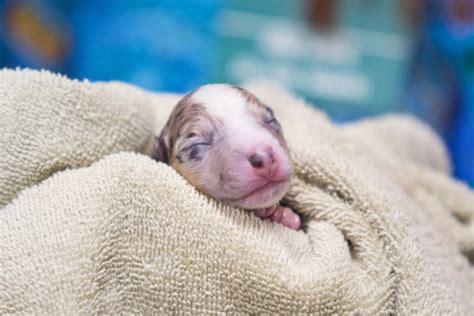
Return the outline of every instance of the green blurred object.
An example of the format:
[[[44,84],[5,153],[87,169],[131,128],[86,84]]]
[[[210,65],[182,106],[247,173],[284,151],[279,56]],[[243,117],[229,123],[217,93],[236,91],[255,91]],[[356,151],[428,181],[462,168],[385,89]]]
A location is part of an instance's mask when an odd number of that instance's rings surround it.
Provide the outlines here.
[[[337,1],[333,0],[321,1],[287,0],[274,1],[230,0],[226,10],[222,11],[217,21],[219,59],[215,66],[215,74],[217,81],[228,81],[238,84],[247,80],[260,79],[269,79],[277,81],[325,110],[335,119],[346,120],[400,109],[400,99],[407,74],[409,55],[409,42],[399,2],[386,0],[380,1]]]

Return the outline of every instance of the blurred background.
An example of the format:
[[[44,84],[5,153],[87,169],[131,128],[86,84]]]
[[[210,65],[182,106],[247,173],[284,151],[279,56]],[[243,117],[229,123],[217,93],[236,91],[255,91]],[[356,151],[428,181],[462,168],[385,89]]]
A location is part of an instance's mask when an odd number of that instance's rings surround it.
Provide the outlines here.
[[[335,120],[342,122],[394,111],[411,113],[432,125],[445,140],[453,159],[455,176],[474,186],[474,0],[227,0],[44,0],[0,0],[0,67],[17,67],[44,68],[76,78],[87,78],[91,80],[121,80],[155,91],[186,92],[208,82],[230,82],[236,84],[249,80],[263,78],[275,80],[324,110]]]

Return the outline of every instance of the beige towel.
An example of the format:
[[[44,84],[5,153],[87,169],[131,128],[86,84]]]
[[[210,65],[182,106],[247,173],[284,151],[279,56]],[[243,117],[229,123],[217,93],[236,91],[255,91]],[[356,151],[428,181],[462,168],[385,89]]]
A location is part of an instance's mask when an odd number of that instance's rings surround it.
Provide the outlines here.
[[[273,107],[282,124],[289,142],[296,168],[296,176],[287,198],[289,203],[304,215],[306,231],[292,231],[280,225],[264,221],[245,211],[225,206],[200,194],[172,169],[139,153],[110,153],[125,151],[148,153],[153,130],[161,127],[178,96],[154,94],[123,84],[74,82],[45,72],[2,70],[0,74],[0,200],[4,207],[0,211],[0,313],[78,314],[105,313],[176,313],[207,314],[223,313],[406,314],[438,314],[467,315],[473,312],[474,269],[468,259],[474,252],[474,192],[449,177],[449,163],[442,145],[429,129],[407,117],[391,116],[338,127],[321,114],[282,89],[264,84],[249,87],[264,101]]]

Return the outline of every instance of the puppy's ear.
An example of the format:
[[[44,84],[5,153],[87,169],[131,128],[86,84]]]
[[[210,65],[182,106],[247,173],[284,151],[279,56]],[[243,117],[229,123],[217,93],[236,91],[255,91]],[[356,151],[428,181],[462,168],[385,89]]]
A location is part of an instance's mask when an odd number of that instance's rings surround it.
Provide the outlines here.
[[[160,136],[155,137],[154,148],[153,158],[158,161],[162,162],[166,164],[169,164],[169,146],[165,140],[165,138],[162,133]]]

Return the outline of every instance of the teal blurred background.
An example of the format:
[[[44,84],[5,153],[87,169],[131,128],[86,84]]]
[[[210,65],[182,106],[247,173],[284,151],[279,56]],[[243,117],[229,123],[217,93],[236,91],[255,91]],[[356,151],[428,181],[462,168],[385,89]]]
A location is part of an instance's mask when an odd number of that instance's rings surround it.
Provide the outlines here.
[[[237,84],[250,80],[263,78],[277,81],[321,108],[337,121],[346,121],[388,112],[409,112],[432,125],[443,138],[450,149],[456,176],[474,186],[474,0],[266,0],[115,0],[62,0],[0,0],[0,67],[17,67],[44,68],[63,73],[70,77],[94,80],[123,80],[154,91],[186,92],[208,82],[229,82]]]

